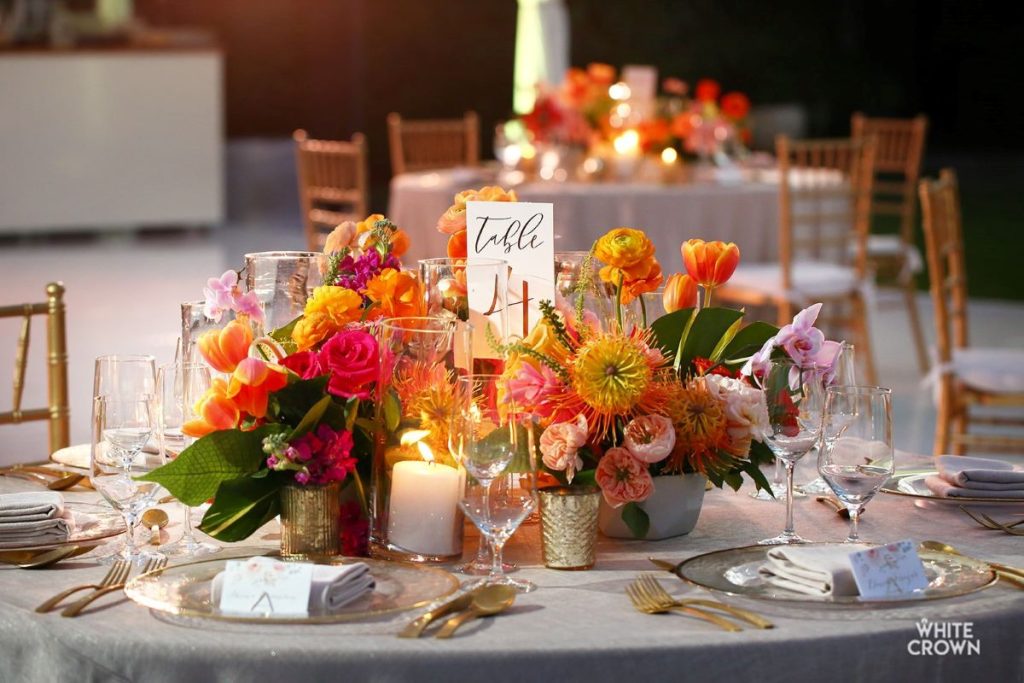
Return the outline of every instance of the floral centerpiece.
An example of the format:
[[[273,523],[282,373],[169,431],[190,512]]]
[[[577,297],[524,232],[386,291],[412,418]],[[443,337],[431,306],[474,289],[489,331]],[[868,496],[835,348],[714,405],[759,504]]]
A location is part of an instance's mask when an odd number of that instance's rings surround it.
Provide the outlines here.
[[[195,418],[184,425],[183,432],[197,439],[174,460],[143,477],[161,484],[188,506],[214,499],[199,528],[224,542],[243,540],[281,511],[279,494],[285,486],[312,487],[340,484],[355,491],[341,511],[343,553],[354,554],[365,552],[367,529],[364,481],[369,473],[373,434],[373,391],[379,375],[379,345],[363,324],[386,316],[417,315],[423,312],[423,289],[413,273],[403,270],[398,258],[409,245],[406,234],[378,213],[363,221],[342,223],[326,238],[323,284],[313,290],[300,317],[264,338],[254,338],[253,325],[260,312],[251,295],[238,292],[238,274],[232,271],[210,280],[206,289],[208,314],[218,316],[231,309],[236,316],[221,329],[205,332],[197,342],[198,350],[218,376],[194,407]]]
[[[663,295],[667,314],[648,324],[642,296],[658,289],[663,279],[654,246],[641,230],[617,227],[598,240],[590,253],[604,264],[595,277],[613,290],[615,315],[606,321],[585,308],[578,297],[575,307],[564,301],[543,303],[543,317],[527,337],[510,345],[506,371],[508,392],[518,409],[534,416],[543,430],[538,443],[546,472],[563,484],[597,483],[607,504],[620,509],[622,518],[636,537],[646,537],[650,521],[641,504],[651,496],[661,478],[689,474],[703,475],[715,485],[739,488],[746,474],[758,489],[771,489],[759,468],[774,457],[762,440],[769,426],[764,394],[750,379],[751,357],[763,358],[801,343],[779,340],[777,327],[758,321],[745,326],[742,311],[708,306],[713,290],[730,278],[741,256],[735,244],[689,240],[681,249],[688,273],[670,276]],[[636,298],[641,302],[639,319],[630,326],[622,310]],[[704,292],[704,305],[697,308],[698,285]]]

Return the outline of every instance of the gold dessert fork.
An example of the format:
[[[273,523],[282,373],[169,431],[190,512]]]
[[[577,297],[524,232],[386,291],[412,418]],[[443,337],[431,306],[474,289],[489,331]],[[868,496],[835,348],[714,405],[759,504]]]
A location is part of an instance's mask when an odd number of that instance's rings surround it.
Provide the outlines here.
[[[637,610],[647,614],[659,614],[671,611],[679,611],[690,616],[707,621],[726,631],[733,632],[742,631],[740,627],[724,618],[698,608],[679,604],[673,599],[661,600],[651,595],[637,582],[626,586],[626,593]]]
[[[35,611],[39,613],[49,612],[65,599],[76,592],[87,589],[97,590],[124,581],[130,573],[130,564],[124,560],[117,560],[110,568],[107,573],[98,584],[87,584],[74,586],[57,594],[38,606]]]

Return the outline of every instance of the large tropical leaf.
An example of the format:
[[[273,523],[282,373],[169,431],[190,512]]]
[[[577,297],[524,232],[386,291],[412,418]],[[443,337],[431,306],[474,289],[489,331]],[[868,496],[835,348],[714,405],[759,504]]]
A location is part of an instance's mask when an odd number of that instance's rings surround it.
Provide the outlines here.
[[[748,357],[758,351],[768,339],[775,336],[778,332],[778,328],[765,322],[758,321],[750,324],[740,330],[728,345],[722,355],[722,360],[731,360]]]
[[[696,357],[711,358],[716,346],[737,320],[741,319],[743,315],[741,311],[725,308],[707,308],[698,312],[684,342],[680,362],[682,368],[687,368]]]
[[[199,528],[205,533],[219,540],[227,542],[237,542],[245,539],[280,513],[279,492],[283,484],[281,476],[272,472],[270,476],[257,478],[251,477],[243,477],[223,482],[217,491],[214,502],[205,515]]]

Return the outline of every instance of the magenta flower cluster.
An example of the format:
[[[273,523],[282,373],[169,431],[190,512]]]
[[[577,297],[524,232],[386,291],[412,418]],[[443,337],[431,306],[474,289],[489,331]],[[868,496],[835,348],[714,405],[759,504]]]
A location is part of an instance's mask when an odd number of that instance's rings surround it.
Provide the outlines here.
[[[386,257],[382,257],[378,249],[370,249],[354,259],[351,254],[346,255],[338,265],[338,276],[334,284],[346,288],[359,292],[364,291],[368,282],[386,268],[400,269],[401,265],[398,258],[389,253]]]
[[[267,465],[272,470],[295,470],[294,480],[301,485],[319,485],[343,480],[356,469],[357,459],[352,456],[353,440],[351,432],[345,430],[337,431],[322,423],[315,431],[311,431],[289,443],[283,450],[276,450],[267,457]]]

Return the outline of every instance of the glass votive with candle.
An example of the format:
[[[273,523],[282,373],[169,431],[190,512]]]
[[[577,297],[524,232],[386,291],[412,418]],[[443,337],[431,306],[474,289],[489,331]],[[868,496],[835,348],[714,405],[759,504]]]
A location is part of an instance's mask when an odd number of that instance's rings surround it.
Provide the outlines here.
[[[265,320],[261,333],[268,333],[289,324],[302,314],[307,300],[312,294],[314,289],[323,283],[323,274],[326,270],[327,260],[323,253],[316,252],[290,251],[245,253],[244,279],[246,291],[255,291],[263,307]]]
[[[434,317],[385,318],[375,329],[380,344],[381,372],[376,405],[377,428],[370,488],[370,555],[395,560],[437,563],[455,561],[462,556],[463,516],[459,506],[465,476],[452,453],[452,412],[457,407],[456,379],[469,373],[472,366],[472,325],[453,317]]]

